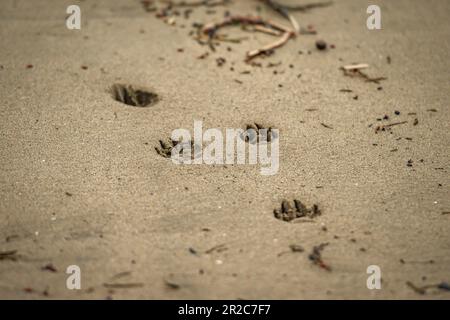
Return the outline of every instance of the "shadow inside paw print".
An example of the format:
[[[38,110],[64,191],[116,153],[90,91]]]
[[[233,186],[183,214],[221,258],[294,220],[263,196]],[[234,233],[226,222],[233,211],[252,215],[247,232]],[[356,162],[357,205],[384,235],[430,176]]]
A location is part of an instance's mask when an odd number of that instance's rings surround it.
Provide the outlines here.
[[[275,218],[285,221],[289,222],[295,219],[305,217],[310,218],[314,218],[322,214],[318,206],[319,205],[314,204],[309,210],[300,200],[295,199],[292,206],[290,202],[286,200],[282,200],[281,209],[275,209],[274,214]]]
[[[127,105],[139,107],[147,107],[153,105],[159,101],[158,95],[145,89],[135,87],[131,85],[115,84],[111,87],[111,94],[114,99],[119,102],[123,103]]]
[[[179,161],[183,162],[187,160],[194,160],[199,154],[201,157],[201,151],[195,155],[195,145],[193,141],[180,142],[169,139],[167,141],[159,140],[159,146],[155,147],[156,152],[161,156],[165,158],[172,158],[172,151],[176,146],[178,153],[176,153],[180,155]],[[187,159],[186,156],[184,156],[187,155]]]
[[[274,139],[278,139],[278,133],[274,132],[272,127],[267,127],[257,123],[252,123],[254,124],[247,124],[245,130],[243,134],[241,134],[241,139],[252,144],[255,144],[261,142],[270,142]]]

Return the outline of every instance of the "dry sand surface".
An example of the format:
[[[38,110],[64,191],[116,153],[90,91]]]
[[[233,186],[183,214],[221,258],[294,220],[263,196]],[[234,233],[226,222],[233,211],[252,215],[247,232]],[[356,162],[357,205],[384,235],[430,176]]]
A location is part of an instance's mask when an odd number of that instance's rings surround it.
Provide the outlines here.
[[[450,291],[433,285],[450,281],[449,113],[450,65],[450,0],[413,0],[379,1],[340,0],[327,7],[293,13],[303,29],[310,25],[318,31],[316,35],[300,34],[267,57],[256,57],[261,67],[244,63],[245,53],[273,41],[273,36],[236,27],[219,30],[230,38],[241,38],[241,43],[221,42],[214,53],[192,37],[193,23],[221,22],[226,12],[257,15],[290,26],[288,21],[258,1],[235,1],[225,6],[195,8],[187,20],[182,13],[172,19],[157,18],[154,12],[147,12],[139,1],[24,1],[0,0],[0,298],[13,299],[120,299],[124,298],[195,299],[352,299],[450,299]],[[274,176],[262,176],[257,165],[177,165],[155,152],[159,140],[168,138],[175,128],[193,129],[194,120],[202,120],[204,128],[245,128],[246,124],[257,122],[280,129],[280,170]],[[116,82],[149,88],[159,96],[159,101],[148,108],[132,107],[114,100],[108,90]],[[321,216],[287,222],[274,218],[274,211],[285,200],[300,199],[308,208],[317,203]],[[358,77],[347,77],[339,67],[353,63],[367,63],[371,67],[363,71],[372,77],[387,77],[377,84]],[[367,6],[375,1],[382,9],[382,30],[367,30]],[[82,30],[67,30],[65,23],[67,5],[81,6]],[[77,264],[81,269],[81,290],[66,289],[66,267]],[[367,266],[379,265],[382,275],[382,290],[367,290]],[[310,260],[313,248],[325,243],[320,259]],[[322,51],[316,48],[318,38],[327,41],[329,49]],[[226,59],[219,67],[216,58]],[[210,56],[199,59],[207,51]]]

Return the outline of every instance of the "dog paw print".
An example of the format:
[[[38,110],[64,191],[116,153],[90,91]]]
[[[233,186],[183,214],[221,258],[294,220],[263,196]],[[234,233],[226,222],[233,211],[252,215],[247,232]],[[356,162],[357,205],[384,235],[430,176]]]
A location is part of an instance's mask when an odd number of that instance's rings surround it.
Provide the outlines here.
[[[317,204],[314,204],[309,210],[300,200],[294,199],[292,203],[286,200],[282,201],[280,209],[275,209],[274,214],[275,218],[288,222],[292,221],[292,220],[305,217],[310,218],[314,218],[322,214]]]
[[[127,105],[139,107],[148,107],[158,102],[159,98],[157,94],[142,88],[138,88],[131,85],[118,84],[114,84],[110,90],[112,97],[117,101],[123,103]]]
[[[272,127],[264,126],[260,124],[256,123],[252,123],[254,124],[247,124],[244,133],[240,136],[243,140],[252,144],[255,144],[261,142],[270,142],[273,140],[278,138],[278,134],[274,131]]]
[[[192,160],[196,158],[195,145],[193,141],[189,141],[183,142],[175,141],[171,139],[166,140],[168,141],[159,140],[159,146],[155,147],[156,152],[161,156],[165,158],[172,158],[172,150],[177,147],[177,154],[181,156],[181,161],[186,160]],[[184,159],[187,154],[189,159]]]

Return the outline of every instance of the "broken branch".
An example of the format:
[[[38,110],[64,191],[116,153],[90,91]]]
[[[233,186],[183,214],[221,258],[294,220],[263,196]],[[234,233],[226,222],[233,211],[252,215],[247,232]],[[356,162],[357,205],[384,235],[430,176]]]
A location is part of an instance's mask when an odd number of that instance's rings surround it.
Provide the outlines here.
[[[372,82],[378,84],[379,84],[379,82],[383,80],[387,80],[387,78],[385,77],[371,77],[362,71],[360,70],[363,69],[367,68],[370,66],[367,64],[356,64],[354,65],[349,65],[341,67],[341,69],[343,72],[345,76],[354,77],[356,76],[366,80],[366,82]]]
[[[201,33],[208,36],[209,42],[210,44],[213,39],[217,38],[216,34],[219,29],[226,26],[240,24],[246,25],[250,25],[263,26],[266,32],[269,30],[274,30],[282,33],[281,37],[274,42],[262,48],[254,50],[248,52],[246,60],[247,62],[256,57],[262,54],[264,54],[284,45],[289,39],[295,35],[292,30],[280,24],[273,22],[269,20],[265,20],[259,17],[245,16],[229,16],[222,21],[218,23],[211,23],[206,25],[202,28]]]

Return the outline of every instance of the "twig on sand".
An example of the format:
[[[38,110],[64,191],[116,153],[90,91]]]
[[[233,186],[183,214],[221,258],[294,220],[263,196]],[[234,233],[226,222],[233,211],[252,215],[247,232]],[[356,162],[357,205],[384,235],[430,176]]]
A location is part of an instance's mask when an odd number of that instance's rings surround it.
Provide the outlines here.
[[[384,125],[380,126],[377,126],[375,129],[375,133],[378,133],[380,131],[386,131],[386,129],[388,129],[394,126],[400,125],[408,123],[408,121],[400,121],[402,122],[397,122]]]
[[[269,3],[269,2],[273,5],[275,5],[289,11],[295,11],[306,12],[312,9],[329,6],[333,3],[332,1],[318,2],[299,5],[284,5],[280,4],[276,1],[270,0],[261,0],[267,3]]]
[[[323,243],[317,246],[314,246],[312,251],[309,255],[309,259],[315,264],[324,269],[328,271],[331,271],[331,267],[329,265],[325,264],[323,260],[322,259],[321,253],[326,246],[328,246],[329,243]]]
[[[206,254],[210,254],[214,252],[221,252],[227,250],[226,244],[219,244],[221,245],[217,245],[209,249],[204,252]]]
[[[361,69],[365,69],[369,67],[369,65],[367,64],[355,64],[353,65],[349,65],[341,67],[341,69],[344,73],[345,76],[354,77],[358,77],[362,78],[366,80],[366,82],[372,82],[378,84],[379,84],[379,82],[383,80],[387,80],[387,78],[385,77],[371,77],[362,71],[361,70]]]
[[[106,288],[111,289],[123,289],[136,288],[140,288],[144,286],[144,284],[142,283],[105,283],[102,285]]]
[[[266,34],[274,36],[281,36],[282,34],[283,33],[278,30],[276,30],[260,25],[256,25],[251,29],[250,29],[246,27],[242,29],[245,31],[260,32]]]
[[[250,51],[247,54],[247,59],[245,60],[249,61],[254,58],[262,54],[264,54],[273,51],[273,50],[282,46],[293,36],[293,33],[289,32],[285,32],[278,40],[262,48]]]
[[[300,28],[299,24],[295,18],[290,14],[290,11],[294,11],[305,12],[315,8],[325,7],[331,5],[332,1],[312,3],[300,5],[285,5],[273,0],[261,0],[267,5],[279,13],[285,18],[289,20],[297,34],[300,33]]]
[[[433,284],[421,286],[417,286],[410,281],[407,281],[406,284],[409,287],[417,293],[422,295],[426,294],[428,289],[434,289],[432,288],[438,289],[444,291],[450,291],[450,286],[448,283],[444,282],[442,282],[438,284]]]
[[[265,20],[260,17],[254,16],[247,16],[233,15],[226,17],[223,21],[216,23],[210,23],[203,26],[202,31],[204,34],[208,34],[210,37],[214,36],[217,31],[221,28],[226,26],[239,24],[250,25],[260,25],[284,32],[293,32],[290,29],[282,25],[269,20]]]
[[[259,49],[248,51],[246,57],[246,62],[248,62],[259,55],[271,53],[274,50],[284,45],[290,38],[295,36],[295,33],[290,29],[282,25],[269,20],[262,19],[261,17],[249,16],[242,16],[236,15],[234,16],[230,16],[218,23],[210,23],[204,26],[201,30],[201,35],[208,35],[208,43],[211,43],[213,39],[217,38],[216,32],[222,28],[227,26],[240,24],[243,25],[253,25],[262,26],[267,30],[268,29],[281,32],[282,35],[275,41]]]
[[[196,7],[203,6],[210,7],[221,6],[226,4],[230,2],[230,0],[208,0],[188,1],[182,1],[176,2],[169,0],[165,0],[164,3],[171,7],[181,7],[179,8],[186,7]]]
[[[364,63],[359,63],[361,64],[355,64],[347,65],[342,67],[345,71],[349,71],[353,70],[364,69],[369,67],[369,65]]]
[[[404,124],[408,122],[409,121],[403,121],[401,122],[397,122],[389,124],[382,126],[385,128],[394,126]]]
[[[324,123],[321,123],[322,126],[329,129],[333,129],[334,128]]]

